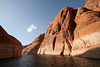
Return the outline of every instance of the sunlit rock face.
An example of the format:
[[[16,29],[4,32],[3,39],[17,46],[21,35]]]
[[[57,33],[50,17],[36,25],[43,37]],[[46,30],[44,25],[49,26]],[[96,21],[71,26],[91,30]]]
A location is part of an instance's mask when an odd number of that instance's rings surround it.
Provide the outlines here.
[[[85,7],[91,10],[96,11],[100,11],[100,0],[86,0]]]
[[[75,18],[75,22],[77,26],[76,27],[74,31],[74,38],[73,42],[71,55],[74,56],[90,57],[93,58],[100,58],[100,52],[99,54],[100,48],[100,12],[88,10],[89,9],[81,7],[77,9],[77,13]]]
[[[64,8],[59,13],[53,20],[49,25],[46,31],[45,35],[43,35],[44,36],[44,38],[40,38],[39,36],[34,40],[32,44],[33,44],[25,48],[25,49],[23,49],[24,52],[23,52],[23,54],[36,54],[37,53],[37,54],[55,54],[55,55],[69,55],[71,51],[71,49],[72,47],[71,47],[71,43],[73,39],[73,31],[74,31],[76,24],[75,25],[74,18],[75,18],[76,10],[73,9],[73,8],[70,7],[66,7]],[[37,52],[35,52],[35,49],[32,48],[35,48],[35,45],[36,45],[41,47],[39,47]],[[27,50],[29,51],[28,53],[24,51]],[[39,41],[39,40],[42,40],[42,41]],[[28,50],[28,49],[31,49],[31,50]],[[40,43],[37,42],[39,41]],[[38,39],[38,41],[37,40]],[[37,49],[37,48],[36,48]]]
[[[36,38],[35,39],[32,43],[28,45],[23,48],[22,54],[26,55],[29,54],[27,55],[31,54],[29,55],[33,54],[37,54],[38,50],[40,47],[42,40],[43,42],[44,36],[46,34],[41,34]]]
[[[22,55],[22,45],[17,39],[10,35],[0,26],[0,58],[4,58],[15,57],[21,57]]]
[[[69,55],[71,51],[71,47],[72,49],[71,44],[71,43],[73,39],[73,32],[75,28],[76,25],[74,21],[76,10],[72,9],[74,8],[68,7],[66,7],[62,9],[59,13],[53,20],[49,25],[46,31],[44,39],[42,43],[41,44],[40,48],[38,52],[38,54],[48,54],[63,55]]]
[[[68,55],[84,57],[95,58],[100,58],[100,52],[99,54],[100,50],[100,11],[98,7],[98,10],[94,10],[94,8],[88,8],[85,4],[85,7],[79,7],[78,9],[74,9],[70,7],[66,7],[61,10],[58,14],[52,21],[47,28],[46,32],[44,36],[44,38],[40,38],[40,40],[42,40],[40,44],[39,43],[40,47],[39,46],[38,50],[35,54],[37,53],[38,54],[44,54],[61,55]],[[35,48],[34,46],[34,40],[31,46],[33,46]],[[33,52],[30,54],[34,54],[35,53]],[[87,0],[86,3],[89,1],[90,0]],[[39,45],[37,44],[35,44],[35,45]]]

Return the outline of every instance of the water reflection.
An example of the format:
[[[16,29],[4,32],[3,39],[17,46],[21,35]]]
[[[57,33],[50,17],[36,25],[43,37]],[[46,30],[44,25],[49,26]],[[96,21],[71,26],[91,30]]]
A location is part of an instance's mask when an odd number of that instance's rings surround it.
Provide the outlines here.
[[[19,58],[14,58],[4,59],[0,59],[0,67],[100,67],[100,59],[89,59],[81,58],[66,56],[61,56],[47,55],[24,55],[23,57]]]

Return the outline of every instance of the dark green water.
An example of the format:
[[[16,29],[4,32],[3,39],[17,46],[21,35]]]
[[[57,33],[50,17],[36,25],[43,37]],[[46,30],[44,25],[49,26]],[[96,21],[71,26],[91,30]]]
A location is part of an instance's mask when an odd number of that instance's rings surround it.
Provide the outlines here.
[[[100,67],[100,59],[92,59],[80,58],[76,57],[64,56],[60,56],[56,55],[58,56],[50,55],[24,55],[23,57],[17,58],[2,59],[0,59],[0,67]]]

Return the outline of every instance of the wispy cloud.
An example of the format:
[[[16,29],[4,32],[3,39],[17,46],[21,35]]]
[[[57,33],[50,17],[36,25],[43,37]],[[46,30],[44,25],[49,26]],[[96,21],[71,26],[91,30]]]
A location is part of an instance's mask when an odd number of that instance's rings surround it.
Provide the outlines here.
[[[27,32],[33,32],[31,31],[37,28],[35,25],[31,25],[27,27],[29,27],[27,30]]]

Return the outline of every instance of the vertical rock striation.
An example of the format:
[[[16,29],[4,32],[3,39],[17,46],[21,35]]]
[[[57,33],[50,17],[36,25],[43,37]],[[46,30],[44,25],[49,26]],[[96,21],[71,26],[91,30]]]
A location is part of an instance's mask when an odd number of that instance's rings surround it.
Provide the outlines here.
[[[62,54],[60,55],[66,55],[64,54],[69,55],[71,51],[72,46],[71,48],[71,43],[73,39],[73,32],[74,30],[76,25],[74,21],[76,9],[75,11],[74,9],[70,7],[66,7],[62,9],[59,13],[53,20],[49,25],[46,31],[43,42],[42,43],[38,52],[38,54],[53,54],[58,55]]]
[[[46,32],[43,39],[39,39],[43,41],[40,42],[42,43],[36,44],[34,45],[39,45],[41,47],[39,47],[37,52],[35,54],[44,54],[61,55],[68,55],[84,57],[95,58],[100,58],[100,28],[100,0],[87,0],[85,4],[85,7],[79,7],[78,9],[74,9],[70,7],[66,7],[62,9],[49,25],[47,28]],[[34,44],[34,40],[32,44],[31,46],[33,46]],[[30,53],[33,54],[34,54],[34,53],[35,52]],[[31,48],[30,46],[29,48]],[[32,50],[33,51],[33,48]]]
[[[74,56],[88,57],[91,58],[100,58],[100,53],[99,55],[100,49],[100,12],[96,11],[93,11],[83,7],[79,7],[81,8],[78,8],[77,13],[75,18],[75,22],[77,25],[74,32],[74,41],[73,42],[71,55]]]

